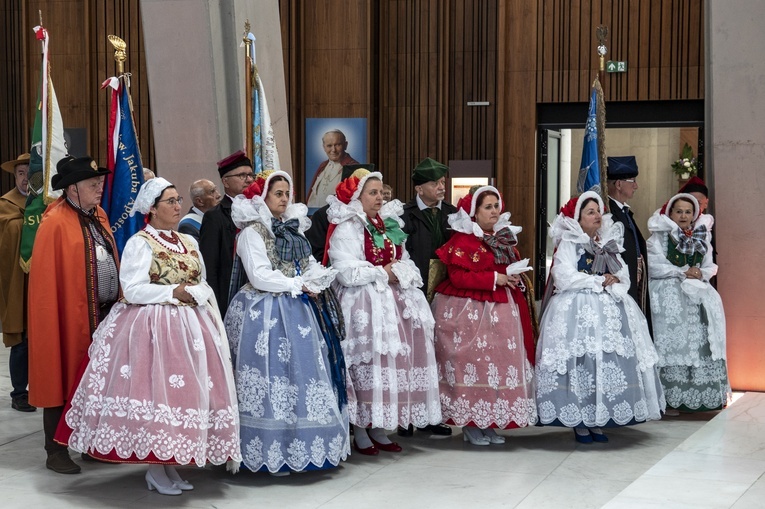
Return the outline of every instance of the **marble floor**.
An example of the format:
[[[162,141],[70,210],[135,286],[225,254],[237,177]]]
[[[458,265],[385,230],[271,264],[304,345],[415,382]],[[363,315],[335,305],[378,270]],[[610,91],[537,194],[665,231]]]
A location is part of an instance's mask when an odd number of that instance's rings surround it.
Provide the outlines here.
[[[765,507],[765,394],[747,393],[723,412],[687,415],[610,431],[608,444],[577,445],[570,430],[540,427],[502,432],[507,438],[507,444],[479,448],[463,442],[459,428],[451,438],[435,439],[418,433],[412,438],[396,438],[405,450],[400,454],[384,453],[372,458],[355,454],[338,469],[275,478],[265,474],[241,473],[232,476],[219,469],[180,468],[181,472],[196,488],[175,498],[147,491],[143,478],[145,467],[135,465],[112,465],[75,460],[84,467],[81,475],[61,475],[45,469],[41,411],[27,414],[11,410],[7,369],[8,349],[1,349],[0,358],[0,508],[133,508],[137,507],[248,508],[264,507],[341,509],[478,507],[483,508],[615,508],[678,507],[747,509]]]

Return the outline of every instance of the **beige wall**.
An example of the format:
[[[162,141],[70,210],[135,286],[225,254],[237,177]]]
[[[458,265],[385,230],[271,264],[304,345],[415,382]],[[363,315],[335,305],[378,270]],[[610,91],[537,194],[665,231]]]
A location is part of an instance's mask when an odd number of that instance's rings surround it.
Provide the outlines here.
[[[282,169],[291,173],[290,147],[287,126],[287,112],[278,0],[262,0],[255,2],[244,0],[141,0],[141,7],[152,114],[158,173],[175,184],[184,196],[191,182],[199,178],[208,178],[219,183],[216,161],[244,146],[244,48],[240,48],[245,20],[249,18],[257,41],[257,63],[263,80],[281,159]]]
[[[640,173],[638,180],[638,189],[629,204],[633,211],[636,222],[644,236],[648,238],[649,234],[646,224],[650,216],[677,191],[679,184],[670,167],[671,162],[677,159],[679,153],[680,129],[674,128],[643,128],[639,129],[606,129],[606,144],[607,154],[611,156],[635,155]],[[583,136],[583,129],[571,130],[572,190],[576,189],[577,172],[581,159]]]
[[[725,306],[728,337],[728,361],[731,383],[735,389],[765,390],[765,307],[762,300],[765,277],[763,261],[765,250],[765,173],[762,168],[765,157],[765,92],[765,39],[762,30],[762,21],[765,17],[765,3],[761,0],[707,0],[707,86],[706,151],[708,156],[712,194],[711,205],[716,218],[716,234],[719,266],[718,287]]]

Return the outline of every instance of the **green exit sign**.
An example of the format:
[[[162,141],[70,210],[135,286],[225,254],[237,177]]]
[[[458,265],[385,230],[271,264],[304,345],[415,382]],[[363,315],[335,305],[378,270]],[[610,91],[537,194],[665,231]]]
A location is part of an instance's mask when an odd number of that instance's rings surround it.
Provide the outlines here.
[[[627,71],[627,61],[607,61],[606,68],[607,72],[612,73],[612,72],[619,73]]]

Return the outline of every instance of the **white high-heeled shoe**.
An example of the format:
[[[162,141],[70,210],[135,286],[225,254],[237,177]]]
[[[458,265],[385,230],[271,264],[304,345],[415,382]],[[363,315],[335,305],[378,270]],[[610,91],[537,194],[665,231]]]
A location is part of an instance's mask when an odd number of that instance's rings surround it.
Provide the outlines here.
[[[158,483],[152,474],[150,469],[145,473],[145,479],[147,483],[147,487],[150,491],[155,489],[159,493],[163,495],[182,495],[182,490],[173,484],[166,486]]]
[[[183,491],[189,491],[194,489],[194,486],[186,480],[182,479],[177,471],[174,466],[170,465],[165,465],[164,470],[168,478],[172,481],[175,486]]]
[[[466,426],[462,428],[463,434],[463,441],[469,442],[473,445],[484,446],[488,446],[490,443],[490,439],[482,434],[480,430],[477,428]]]
[[[504,436],[499,435],[495,432],[493,428],[487,428],[480,430],[485,437],[489,439],[490,443],[495,444],[504,444],[506,440]]]

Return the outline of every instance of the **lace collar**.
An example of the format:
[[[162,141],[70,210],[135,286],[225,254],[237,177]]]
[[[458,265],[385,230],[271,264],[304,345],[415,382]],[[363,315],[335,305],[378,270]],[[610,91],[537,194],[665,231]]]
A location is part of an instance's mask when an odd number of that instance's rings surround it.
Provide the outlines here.
[[[234,198],[231,209],[231,217],[237,228],[242,229],[257,222],[266,227],[267,231],[273,236],[272,225],[272,221],[273,215],[263,199],[263,198],[257,195],[250,199],[243,195],[239,195]],[[291,203],[287,208],[282,216],[282,220],[297,219],[299,222],[299,232],[302,233],[311,227],[311,221],[307,216],[308,209],[306,205],[301,203]]]
[[[471,217],[462,209],[458,209],[456,213],[448,215],[448,222],[453,230],[462,233],[471,234],[482,240],[485,233]],[[522,227],[513,225],[510,221],[511,213],[505,212],[500,215],[498,222],[493,227],[493,232],[498,232],[506,228],[510,230],[514,237],[522,231]]]

